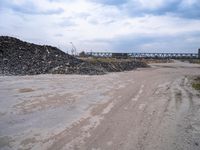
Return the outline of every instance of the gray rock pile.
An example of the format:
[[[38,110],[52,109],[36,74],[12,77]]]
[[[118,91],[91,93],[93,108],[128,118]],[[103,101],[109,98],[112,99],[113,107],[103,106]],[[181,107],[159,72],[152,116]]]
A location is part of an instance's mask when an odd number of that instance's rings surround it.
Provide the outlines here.
[[[0,73],[2,73],[6,75],[29,75],[42,74],[51,73],[74,74],[102,74],[104,73],[101,68],[97,68],[93,65],[89,65],[88,62],[85,62],[67,54],[55,47],[49,46],[45,46],[47,45],[42,46],[30,43],[24,42],[18,39],[12,37],[4,36],[0,36]]]

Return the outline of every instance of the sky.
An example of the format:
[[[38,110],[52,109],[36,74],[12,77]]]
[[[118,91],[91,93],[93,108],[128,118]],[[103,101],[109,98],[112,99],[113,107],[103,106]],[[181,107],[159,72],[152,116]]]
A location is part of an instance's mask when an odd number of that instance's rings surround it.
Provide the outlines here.
[[[66,52],[71,52],[71,46],[70,41],[74,44],[78,52],[84,51],[89,52],[93,51],[100,52],[173,52],[196,53],[199,47],[200,49],[200,0],[0,0],[0,35],[3,35],[16,37],[22,40],[38,44],[55,46]]]

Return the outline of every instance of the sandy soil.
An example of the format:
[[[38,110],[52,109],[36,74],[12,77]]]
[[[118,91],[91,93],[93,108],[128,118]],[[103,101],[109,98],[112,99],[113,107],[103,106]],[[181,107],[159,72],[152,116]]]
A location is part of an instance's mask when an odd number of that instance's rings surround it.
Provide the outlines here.
[[[5,150],[25,149],[42,150],[69,150],[73,149],[78,150],[141,150],[200,150],[200,94],[191,88],[190,83],[190,77],[194,75],[200,75],[200,65],[178,62],[166,64],[152,64],[152,68],[140,69],[134,71],[119,73],[111,73],[106,75],[96,76],[64,75],[49,75],[27,76],[19,77],[15,76],[9,77],[0,77],[0,149]]]

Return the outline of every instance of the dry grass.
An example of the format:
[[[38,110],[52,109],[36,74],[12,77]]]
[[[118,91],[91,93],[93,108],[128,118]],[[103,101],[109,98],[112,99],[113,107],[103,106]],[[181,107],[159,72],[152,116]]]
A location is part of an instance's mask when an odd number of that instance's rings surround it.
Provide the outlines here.
[[[198,77],[196,77],[193,82],[192,85],[193,88],[197,90],[200,90],[200,76]]]
[[[113,58],[99,57],[100,58],[94,57],[90,57],[88,58],[79,58],[81,59],[92,63],[101,62],[105,63],[120,62],[129,61],[133,61],[133,59],[119,59]]]
[[[200,90],[200,83],[193,83],[192,86],[194,89],[199,90]]]
[[[18,90],[20,91],[18,92],[22,93],[33,92],[34,90],[30,88],[23,88]]]
[[[190,63],[193,63],[200,64],[200,59],[195,59],[197,60],[194,60]]]
[[[143,59],[142,61],[146,62],[147,64],[156,63],[170,63],[175,62],[173,60],[169,59]]]
[[[200,64],[200,59],[181,59],[182,62],[187,62],[196,64]]]
[[[173,62],[173,60],[167,59],[149,59],[151,58],[147,59],[141,58],[133,59],[135,58],[122,59],[118,59],[110,57],[106,58],[107,57],[80,57],[79,59],[93,63],[100,62],[106,63],[119,62],[125,62],[134,61],[143,62],[148,64],[153,63],[169,63]]]

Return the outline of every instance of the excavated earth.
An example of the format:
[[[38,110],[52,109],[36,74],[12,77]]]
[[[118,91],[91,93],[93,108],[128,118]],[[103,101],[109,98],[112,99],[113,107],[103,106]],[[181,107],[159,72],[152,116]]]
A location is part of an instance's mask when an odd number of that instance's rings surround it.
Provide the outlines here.
[[[130,61],[98,64],[100,63],[92,63],[78,59],[74,57],[67,54],[55,47],[49,46],[43,46],[25,42],[15,38],[6,36],[0,36],[0,74],[9,75],[25,75],[48,74],[86,74],[93,75],[104,74],[108,72],[117,72],[121,71],[132,70],[139,67],[148,67],[144,62]]]
[[[75,75],[59,75],[15,76],[0,76],[0,149],[3,150],[102,150],[200,150],[200,93],[192,88],[191,84],[194,77],[200,75],[200,65],[180,62],[175,61],[174,63],[162,64],[151,64],[152,68],[144,68],[133,71],[106,74],[101,76]]]

